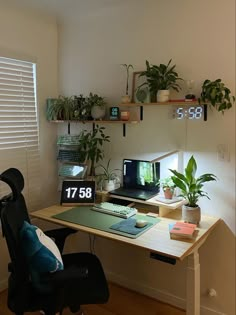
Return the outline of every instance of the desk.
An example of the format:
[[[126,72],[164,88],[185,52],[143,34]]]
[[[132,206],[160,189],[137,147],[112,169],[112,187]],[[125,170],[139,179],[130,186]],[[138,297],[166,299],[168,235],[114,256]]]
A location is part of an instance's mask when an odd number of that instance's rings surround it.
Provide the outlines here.
[[[72,223],[53,218],[52,216],[73,208],[56,205],[30,213],[31,216],[77,230],[124,243],[128,245],[139,247],[150,252],[155,253],[181,261],[186,258],[188,259],[187,270],[187,286],[186,290],[187,294],[186,299],[186,315],[200,315],[200,267],[198,250],[203,243],[214,228],[220,221],[220,219],[214,217],[202,216],[202,218],[199,229],[199,233],[194,241],[190,240],[184,241],[170,239],[168,227],[169,223],[173,223],[173,219],[169,217],[161,217],[161,221],[136,239],[129,238],[115,234],[98,230],[77,224]]]

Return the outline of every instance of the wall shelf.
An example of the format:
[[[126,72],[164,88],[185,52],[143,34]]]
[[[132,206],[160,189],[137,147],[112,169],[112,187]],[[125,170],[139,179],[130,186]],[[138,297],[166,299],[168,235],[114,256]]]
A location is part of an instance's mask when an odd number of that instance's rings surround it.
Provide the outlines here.
[[[111,120],[107,119],[103,120],[73,120],[69,121],[65,120],[52,120],[49,122],[56,123],[67,123],[68,125],[68,134],[70,134],[70,124],[73,123],[91,123],[93,124],[93,128],[95,128],[95,124],[122,124],[123,126],[123,135],[125,138],[126,134],[126,124],[135,124],[140,123],[143,119],[143,108],[147,106],[167,106],[165,105],[187,106],[191,107],[192,106],[199,106],[199,102],[196,100],[190,101],[186,101],[182,99],[178,100],[171,100],[167,102],[147,103],[122,103],[118,105],[120,108],[125,107],[131,108],[134,107],[139,107],[139,119],[131,119],[127,121],[123,120]],[[207,106],[208,105],[204,104],[204,119],[206,122],[207,118]]]

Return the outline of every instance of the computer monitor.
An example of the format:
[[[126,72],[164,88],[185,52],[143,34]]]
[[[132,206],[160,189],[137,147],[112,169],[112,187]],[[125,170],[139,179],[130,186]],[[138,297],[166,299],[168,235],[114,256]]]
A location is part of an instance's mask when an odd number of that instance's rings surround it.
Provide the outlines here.
[[[158,182],[159,184],[160,174],[160,162],[152,163],[149,161],[130,159],[124,159],[123,162],[123,187],[126,188],[133,188],[146,190],[150,190],[150,191],[154,190],[158,190],[159,187]]]

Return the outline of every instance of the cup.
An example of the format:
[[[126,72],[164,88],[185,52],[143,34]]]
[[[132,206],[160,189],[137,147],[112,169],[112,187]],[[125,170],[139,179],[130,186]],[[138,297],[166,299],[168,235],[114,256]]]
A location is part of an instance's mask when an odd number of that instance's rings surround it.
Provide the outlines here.
[[[130,117],[130,112],[127,110],[121,110],[120,115],[121,120],[124,121],[128,121]]]

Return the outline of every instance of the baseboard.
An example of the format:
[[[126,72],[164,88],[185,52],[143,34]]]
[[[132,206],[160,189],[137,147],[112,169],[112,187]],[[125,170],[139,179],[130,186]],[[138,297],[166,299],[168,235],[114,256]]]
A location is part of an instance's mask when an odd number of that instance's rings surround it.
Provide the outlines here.
[[[145,295],[160,301],[181,309],[185,309],[186,307],[186,300],[182,298],[172,295],[169,293],[143,284],[126,278],[109,271],[106,271],[106,275],[108,280],[117,284],[124,287],[137,292]],[[209,308],[204,306],[201,306],[201,315],[226,315],[226,314]]]

